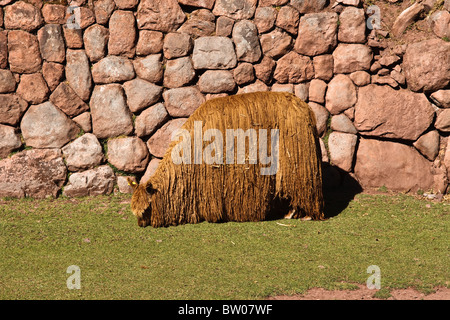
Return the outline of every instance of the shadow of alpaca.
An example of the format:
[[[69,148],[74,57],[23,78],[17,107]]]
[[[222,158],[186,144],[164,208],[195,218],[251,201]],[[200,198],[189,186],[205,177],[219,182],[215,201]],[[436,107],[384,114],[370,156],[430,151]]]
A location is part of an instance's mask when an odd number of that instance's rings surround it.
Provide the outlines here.
[[[343,211],[354,198],[355,196],[363,191],[362,187],[356,179],[349,173],[335,166],[333,166],[327,163],[324,163],[322,172],[323,176],[323,184],[324,210],[325,218],[335,217]]]

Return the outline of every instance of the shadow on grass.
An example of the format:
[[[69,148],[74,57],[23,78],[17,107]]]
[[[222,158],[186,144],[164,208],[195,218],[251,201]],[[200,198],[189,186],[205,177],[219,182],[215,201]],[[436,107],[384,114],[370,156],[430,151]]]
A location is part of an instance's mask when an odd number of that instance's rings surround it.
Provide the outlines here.
[[[325,217],[328,218],[335,217],[343,211],[354,198],[357,194],[362,192],[362,188],[357,180],[347,172],[335,166],[324,163],[323,166],[323,183],[324,205],[324,209]]]

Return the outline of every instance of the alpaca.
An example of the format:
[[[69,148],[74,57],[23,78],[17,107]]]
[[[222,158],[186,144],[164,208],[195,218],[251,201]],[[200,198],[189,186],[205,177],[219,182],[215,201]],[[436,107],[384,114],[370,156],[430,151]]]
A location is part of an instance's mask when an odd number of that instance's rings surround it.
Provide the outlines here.
[[[274,92],[256,92],[212,99],[205,102],[191,115],[175,136],[153,176],[146,182],[139,184],[129,181],[134,190],[131,202],[131,208],[138,221],[139,226],[165,227],[188,223],[237,221],[235,222],[258,221],[282,217],[320,220],[324,218],[323,209],[321,154],[314,114],[306,103],[290,93]]]

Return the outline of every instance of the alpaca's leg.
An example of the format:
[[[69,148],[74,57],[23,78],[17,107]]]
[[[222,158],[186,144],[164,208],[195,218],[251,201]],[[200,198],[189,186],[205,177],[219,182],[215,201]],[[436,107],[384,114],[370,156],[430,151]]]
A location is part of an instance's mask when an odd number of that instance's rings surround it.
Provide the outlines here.
[[[296,209],[291,209],[284,217],[285,219],[289,219],[296,218],[295,216],[296,212]],[[304,221],[308,221],[313,219],[309,216],[303,216],[305,217],[301,217],[300,220]]]
[[[291,209],[284,217],[286,219],[291,219],[294,215],[296,211],[295,209]]]

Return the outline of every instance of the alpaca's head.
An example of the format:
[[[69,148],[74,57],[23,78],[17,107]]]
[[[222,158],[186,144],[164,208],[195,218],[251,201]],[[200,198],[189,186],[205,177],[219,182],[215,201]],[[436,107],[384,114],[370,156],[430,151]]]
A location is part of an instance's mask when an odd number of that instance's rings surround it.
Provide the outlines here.
[[[130,179],[128,177],[128,183],[133,189],[133,193],[131,201],[131,208],[133,213],[137,218],[138,225],[141,227],[145,227],[150,225],[151,211],[151,196],[148,190],[149,185],[143,184],[138,184]]]

